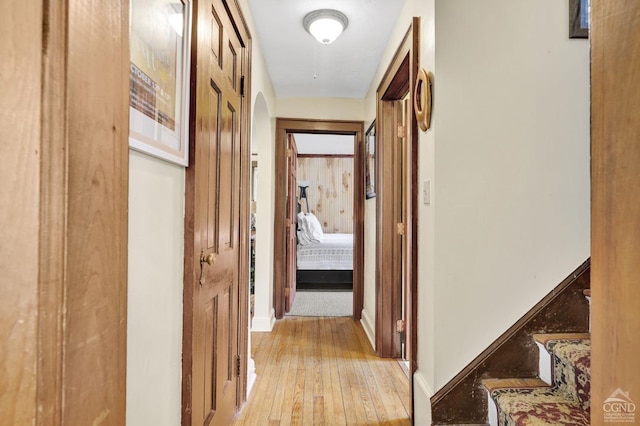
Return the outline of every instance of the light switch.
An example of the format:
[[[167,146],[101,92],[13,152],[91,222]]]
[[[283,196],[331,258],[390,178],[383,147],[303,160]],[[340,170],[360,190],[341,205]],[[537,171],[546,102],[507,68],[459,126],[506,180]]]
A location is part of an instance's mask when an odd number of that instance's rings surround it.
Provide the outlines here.
[[[426,205],[430,205],[430,180],[425,180],[423,184],[423,203]]]

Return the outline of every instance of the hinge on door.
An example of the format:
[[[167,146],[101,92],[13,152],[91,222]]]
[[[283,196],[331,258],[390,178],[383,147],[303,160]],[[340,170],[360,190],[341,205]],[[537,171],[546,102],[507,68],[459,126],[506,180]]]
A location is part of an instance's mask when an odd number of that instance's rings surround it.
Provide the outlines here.
[[[287,149],[287,158],[291,158],[293,155],[293,150],[291,149]]]
[[[397,223],[397,234],[400,235],[405,235],[405,224],[403,223]]]
[[[245,77],[243,76],[241,76],[240,83],[240,96],[244,97],[245,95]]]
[[[240,377],[241,369],[241,359],[240,355],[236,355],[236,377]]]
[[[401,125],[398,125],[397,132],[397,137],[400,138],[405,138],[406,136],[406,130],[405,126]]]
[[[397,320],[396,327],[396,331],[399,333],[403,333],[405,330],[405,321],[403,320]]]

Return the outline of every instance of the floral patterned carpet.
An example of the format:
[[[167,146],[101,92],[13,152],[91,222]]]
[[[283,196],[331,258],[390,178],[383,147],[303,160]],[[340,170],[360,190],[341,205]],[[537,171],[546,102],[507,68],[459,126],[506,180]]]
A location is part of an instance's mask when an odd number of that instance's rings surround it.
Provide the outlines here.
[[[590,425],[590,339],[571,339],[569,340],[550,340],[544,345],[551,355],[553,366],[553,382],[551,386],[523,388],[514,388],[496,389],[490,394],[498,408],[498,420],[500,426],[557,425]]]

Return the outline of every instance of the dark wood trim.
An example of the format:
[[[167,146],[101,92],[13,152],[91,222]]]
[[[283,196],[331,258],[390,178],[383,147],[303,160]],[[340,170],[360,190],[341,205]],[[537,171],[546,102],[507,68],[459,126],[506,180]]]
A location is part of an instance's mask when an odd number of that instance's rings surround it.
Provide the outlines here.
[[[589,305],[582,292],[590,286],[590,260],[587,260],[565,279],[444,386],[431,398],[433,424],[470,423],[485,423],[487,419],[487,397],[481,381],[486,378],[519,378],[536,377],[538,373],[538,350],[531,335],[539,333],[574,332],[587,332],[589,325]]]
[[[380,357],[401,357],[401,344],[400,335],[396,329],[396,322],[402,318],[401,308],[402,280],[401,262],[402,258],[402,237],[397,232],[397,224],[402,222],[400,161],[398,157],[401,146],[397,137],[398,116],[402,116],[402,101],[386,101],[378,103],[378,108],[376,136],[377,140],[376,165],[376,191],[377,197],[376,230],[376,322],[375,326],[376,352]]]
[[[418,323],[418,308],[417,304],[418,296],[418,255],[419,251],[418,234],[419,188],[419,139],[418,124],[414,110],[413,95],[420,62],[421,19],[414,16],[412,26],[414,33],[412,50],[414,57],[411,63],[410,76],[410,91],[411,95],[407,112],[410,116],[410,133],[411,147],[407,151],[408,156],[406,163],[411,165],[407,176],[409,180],[407,184],[410,189],[410,198],[406,200],[409,204],[407,211],[407,235],[410,237],[406,239],[405,253],[411,253],[410,258],[406,259],[405,275],[408,283],[408,289],[405,300],[405,307],[407,318],[408,328],[406,340],[408,346],[407,350],[411,375],[417,371],[418,345],[417,327]]]
[[[249,317],[250,279],[249,274],[251,235],[250,219],[251,189],[251,170],[253,166],[252,159],[250,135],[251,135],[251,109],[252,41],[251,34],[240,6],[238,0],[234,0],[234,21],[243,23],[237,30],[244,45],[244,49],[241,60],[242,72],[244,79],[244,95],[242,99],[241,119],[241,171],[240,184],[241,188],[246,188],[240,202],[239,230],[240,234],[239,281],[238,310],[238,331],[239,335],[238,352],[240,356],[240,376],[238,380],[236,403],[238,409],[246,401],[247,391],[247,381],[249,350]]]
[[[298,154],[297,157],[300,158],[354,158],[354,155],[350,154]]]
[[[400,294],[403,274],[405,279],[405,298],[408,353],[412,372],[416,372],[417,326],[417,307],[414,302],[417,297],[417,247],[414,243],[417,239],[417,212],[418,140],[417,124],[413,111],[413,103],[409,101],[406,116],[409,123],[405,137],[406,149],[402,160],[392,141],[397,139],[395,124],[402,105],[400,100],[408,94],[412,98],[413,86],[418,67],[420,18],[415,17],[377,89],[378,97],[376,124],[377,145],[376,180],[377,204],[376,286],[376,352],[382,357],[397,357],[401,355],[400,337],[396,330],[396,321],[402,319]],[[405,223],[405,238],[398,236],[396,223]],[[400,169],[399,160],[410,166],[410,170],[403,175]],[[404,205],[399,187],[403,178],[406,191]],[[391,176],[397,176],[395,183]],[[394,255],[389,255],[390,248]]]
[[[353,280],[354,294],[353,315],[356,320],[360,320],[363,303],[364,271],[364,159],[364,123],[360,121],[322,120],[314,120],[290,118],[276,118],[275,158],[274,233],[274,304],[275,316],[279,319],[284,316],[285,278],[286,259],[285,255],[286,195],[286,133],[309,133],[354,135],[354,260]]]

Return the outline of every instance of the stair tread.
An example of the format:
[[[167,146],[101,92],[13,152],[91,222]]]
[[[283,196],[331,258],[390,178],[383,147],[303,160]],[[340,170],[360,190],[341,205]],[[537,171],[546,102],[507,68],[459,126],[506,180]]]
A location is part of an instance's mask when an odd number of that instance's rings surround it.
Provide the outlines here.
[[[482,383],[487,390],[491,393],[496,390],[500,389],[519,388],[529,388],[544,387],[548,388],[550,386],[545,382],[538,378],[489,378],[482,380]]]
[[[591,336],[590,333],[540,333],[533,335],[533,339],[537,342],[547,347],[547,344],[552,341],[567,340],[581,340],[590,339]]]
[[[583,408],[577,403],[566,398],[565,395],[548,386],[517,388],[501,388],[489,393],[499,408],[502,417],[499,424],[564,424],[589,425],[589,412]]]

